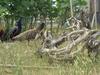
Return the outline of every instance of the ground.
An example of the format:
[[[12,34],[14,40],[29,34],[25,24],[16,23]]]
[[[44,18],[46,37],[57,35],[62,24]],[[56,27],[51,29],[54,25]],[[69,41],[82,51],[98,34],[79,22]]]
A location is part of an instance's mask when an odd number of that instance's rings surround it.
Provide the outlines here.
[[[37,48],[41,46],[40,43],[39,39],[38,41],[34,42],[36,41],[31,41],[29,47],[27,41],[19,42],[0,43],[0,75],[100,75],[100,59],[98,58],[96,62],[95,62],[89,58],[89,57],[85,55],[79,54],[74,61],[74,63],[67,62],[63,61],[53,61],[53,63],[49,63],[50,59],[47,57],[40,58],[35,52],[36,52]],[[12,67],[8,65],[13,65]],[[27,66],[29,67],[24,67]]]

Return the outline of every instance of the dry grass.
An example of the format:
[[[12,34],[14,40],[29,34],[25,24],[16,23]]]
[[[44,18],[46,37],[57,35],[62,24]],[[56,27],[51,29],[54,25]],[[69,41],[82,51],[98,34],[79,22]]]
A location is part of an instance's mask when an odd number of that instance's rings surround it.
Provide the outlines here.
[[[0,64],[3,64],[3,66],[0,66],[0,75],[100,75],[100,56],[97,60],[96,58],[96,62],[93,61],[94,58],[92,58],[92,61],[87,55],[86,53],[85,55],[80,53],[80,55],[79,53],[73,63],[68,62],[64,61],[53,61],[53,63],[51,64],[49,63],[51,59],[50,59],[46,56],[45,56],[42,58],[41,58],[37,55],[35,54],[36,50],[41,46],[40,42],[41,43],[39,39],[38,42],[37,40],[35,45],[35,41],[31,41],[29,47],[27,41],[19,42],[3,43],[0,42]],[[14,67],[7,67],[5,66],[9,64],[12,65],[17,65]],[[23,66],[31,66],[31,68],[23,68]],[[80,49],[80,47],[77,48]]]
[[[47,62],[50,61],[48,57],[40,58],[35,54],[36,49],[37,50],[36,46],[33,41],[32,43],[31,41],[30,46],[28,46],[26,41],[23,42],[19,42],[9,43],[0,43],[0,64],[7,65],[7,64],[16,65],[16,67],[6,67],[0,66],[0,75],[98,75],[100,74],[99,70],[100,72],[100,60],[99,58],[97,62],[94,62],[89,58],[85,55],[79,54],[76,58],[73,64],[68,62],[67,63],[64,61],[60,62],[62,61],[56,62],[58,61],[53,61],[52,65]],[[31,68],[23,68],[23,66],[34,66]],[[39,44],[37,46],[39,47],[40,42],[39,41],[35,43]],[[47,66],[46,68],[44,67]],[[55,67],[53,68],[50,67]]]

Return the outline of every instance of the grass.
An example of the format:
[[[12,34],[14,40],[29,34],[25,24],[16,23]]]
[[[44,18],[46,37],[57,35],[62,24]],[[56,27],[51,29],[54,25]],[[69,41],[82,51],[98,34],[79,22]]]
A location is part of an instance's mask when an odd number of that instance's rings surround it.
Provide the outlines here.
[[[0,75],[100,75],[100,67],[99,69],[100,65],[100,60],[99,58],[97,62],[93,62],[90,58],[85,55],[79,54],[77,55],[76,59],[75,59],[73,64],[68,62],[67,63],[63,61],[62,62],[60,61],[55,61],[51,64],[48,63],[49,59],[48,57],[40,58],[35,54],[35,52],[37,49],[35,43],[34,45],[34,41],[30,43],[30,46],[28,46],[26,41],[22,42],[18,42],[10,43],[0,43],[0,64],[6,65],[9,64],[16,65],[16,67],[5,67],[1,66],[0,69]],[[35,66],[31,68],[24,68],[21,66]],[[36,42],[38,45],[37,44],[38,48],[40,44],[40,41]],[[48,68],[45,68],[46,65]],[[53,68],[49,68],[50,67],[55,67]]]
[[[0,64],[4,64],[2,65],[4,66],[0,65],[0,75],[100,75],[100,56],[95,63],[95,60],[94,62],[92,57],[92,61],[87,55],[88,54],[77,54],[76,58],[73,63],[62,61],[53,61],[53,63],[52,64],[48,63],[50,62],[50,59],[49,58],[45,56],[42,58],[41,58],[34,52],[38,51],[36,50],[41,47],[41,41],[39,40],[37,40],[35,45],[35,41],[31,41],[30,44],[30,46],[28,46],[27,41],[19,42],[15,41],[17,42],[10,42],[12,43],[8,42],[2,43],[0,41]],[[14,67],[9,67],[11,66],[5,67],[9,64],[12,65],[17,65]],[[26,68],[24,67],[23,69],[23,66],[31,66],[31,68]],[[80,47],[77,49],[81,49]]]

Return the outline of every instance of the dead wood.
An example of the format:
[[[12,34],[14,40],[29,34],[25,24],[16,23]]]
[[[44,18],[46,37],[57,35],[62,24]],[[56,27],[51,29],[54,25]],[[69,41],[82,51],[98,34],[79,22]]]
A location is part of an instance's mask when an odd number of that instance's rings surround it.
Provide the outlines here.
[[[97,32],[95,33],[88,38],[86,42],[85,46],[88,50],[88,53],[90,57],[90,53],[93,52],[95,53],[95,57],[97,57],[100,51],[99,46],[100,48],[100,40],[97,40],[97,37],[100,36],[100,32]]]
[[[80,42],[83,42],[87,40],[85,39],[88,39],[93,33],[97,31],[98,30],[90,30],[84,29],[86,30],[80,30],[74,31],[70,33],[65,36],[59,37],[58,39],[54,40],[50,40],[49,45],[47,46],[51,46],[49,47],[42,47],[41,50],[42,53],[47,53],[50,57],[58,60],[67,59],[73,58],[74,55],[80,51],[82,50],[73,51],[73,47],[74,49],[78,44],[79,46]],[[66,37],[68,44],[65,46],[67,47],[61,48],[60,49],[56,47],[56,44],[63,40],[63,37],[65,39]],[[70,42],[72,41],[71,38],[72,35],[77,35],[80,34],[80,35],[76,40],[75,38],[74,42]],[[48,44],[44,44],[46,45]]]

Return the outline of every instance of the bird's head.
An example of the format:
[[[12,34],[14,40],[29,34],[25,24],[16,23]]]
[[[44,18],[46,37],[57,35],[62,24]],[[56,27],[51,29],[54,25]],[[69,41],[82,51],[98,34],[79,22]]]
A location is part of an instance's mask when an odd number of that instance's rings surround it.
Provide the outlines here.
[[[36,29],[39,31],[40,31],[45,27],[45,23],[41,23]]]
[[[22,26],[22,19],[24,18],[20,17],[16,23],[16,26]]]

